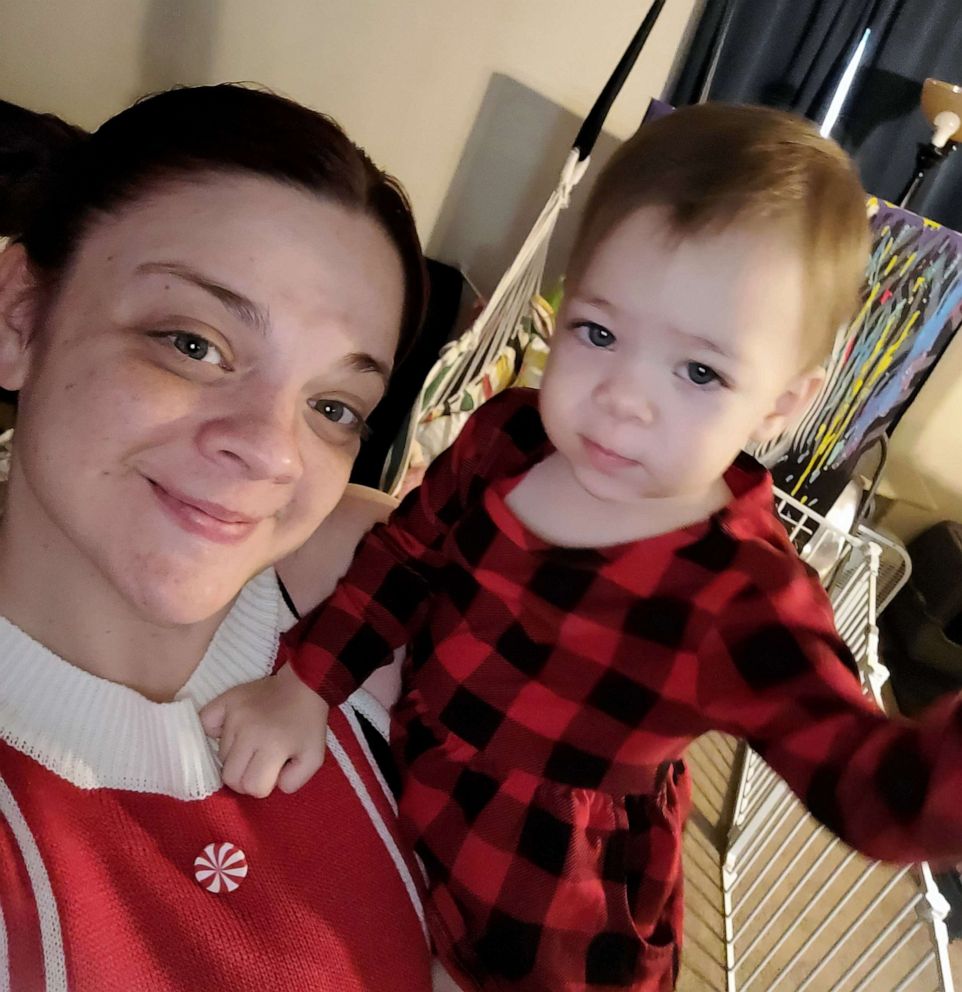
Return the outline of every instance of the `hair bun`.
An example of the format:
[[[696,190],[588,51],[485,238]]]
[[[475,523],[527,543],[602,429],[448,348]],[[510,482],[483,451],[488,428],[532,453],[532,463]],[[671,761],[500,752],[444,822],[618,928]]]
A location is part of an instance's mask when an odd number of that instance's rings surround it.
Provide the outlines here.
[[[50,114],[40,114],[0,99],[0,236],[18,236],[22,234],[38,206],[43,201],[63,159],[87,137],[86,132]]]

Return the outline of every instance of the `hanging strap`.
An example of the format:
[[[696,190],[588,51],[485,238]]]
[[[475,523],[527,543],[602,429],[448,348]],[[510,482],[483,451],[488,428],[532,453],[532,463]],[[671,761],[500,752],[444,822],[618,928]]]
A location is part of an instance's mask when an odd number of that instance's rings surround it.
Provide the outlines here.
[[[574,141],[573,149],[578,152],[578,160],[586,160],[591,153],[603,126],[611,106],[621,90],[665,4],[665,0],[654,0],[640,26],[582,125]]]

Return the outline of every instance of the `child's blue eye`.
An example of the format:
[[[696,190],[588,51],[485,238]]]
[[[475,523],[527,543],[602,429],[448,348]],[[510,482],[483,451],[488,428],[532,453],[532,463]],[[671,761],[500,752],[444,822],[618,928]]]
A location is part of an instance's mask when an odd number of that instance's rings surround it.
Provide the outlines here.
[[[583,340],[597,348],[610,348],[616,341],[614,334],[602,326],[596,323],[588,321],[577,323],[576,328]]]
[[[686,372],[687,376],[692,383],[699,386],[709,385],[714,382],[721,382],[720,376],[710,367],[701,363],[695,362],[688,362],[686,366]]]

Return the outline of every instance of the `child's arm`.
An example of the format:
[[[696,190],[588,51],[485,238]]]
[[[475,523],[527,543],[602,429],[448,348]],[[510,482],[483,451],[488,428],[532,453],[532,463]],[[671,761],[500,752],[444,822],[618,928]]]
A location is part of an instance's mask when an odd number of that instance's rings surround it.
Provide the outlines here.
[[[288,792],[305,783],[321,764],[327,709],[312,708],[305,698],[320,693],[328,707],[339,705],[376,669],[390,663],[396,649],[404,647],[420,628],[444,566],[443,542],[451,525],[461,518],[472,485],[479,481],[498,450],[499,434],[506,416],[518,403],[492,401],[470,420],[455,443],[431,465],[420,488],[411,493],[385,524],[377,525],[359,544],[353,563],[330,599],[286,634],[282,648],[289,663],[270,678],[228,691],[203,710],[202,719],[209,735],[220,736],[224,783],[241,792],[266,796],[278,782]]]
[[[375,524],[385,522],[399,504],[398,500],[381,491],[358,485],[350,485],[335,509],[323,522],[307,542],[275,566],[279,578],[283,583],[301,618],[331,596],[338,583],[350,566],[359,543]],[[396,652],[390,664],[375,671],[363,684],[362,688],[372,695],[385,711],[389,711],[398,699],[400,690],[400,671],[404,653],[403,649]]]
[[[800,572],[775,569],[764,576],[764,587],[744,588],[732,601],[705,645],[702,670],[705,684],[699,687],[712,726],[744,738],[781,775],[816,817],[849,844],[873,858],[903,862],[926,861],[953,863],[962,859],[962,699],[956,695],[935,705],[917,722],[885,717],[865,696],[843,661],[852,657],[836,633],[828,599],[814,580]]]
[[[410,493],[386,524],[375,526],[359,546],[352,566],[330,600],[291,631],[286,640],[292,651],[290,663],[305,684],[321,694],[330,706],[341,704],[375,669],[390,661],[395,650],[408,644],[422,626],[433,594],[446,591],[448,555],[461,555],[463,550],[446,547],[447,534],[479,497],[493,477],[510,473],[528,462],[532,434],[543,437],[532,390],[510,390],[486,402],[470,419],[452,446],[431,463],[419,488]]]
[[[377,524],[386,521],[399,505],[398,501],[382,492],[350,484],[339,503],[306,542],[276,565],[275,569],[297,609],[299,618],[307,614],[330,596],[350,566],[359,542]]]
[[[437,460],[435,475],[410,495],[386,523],[378,525],[361,540],[351,566],[330,597],[284,636],[281,646],[281,663],[273,676],[230,689],[205,707],[200,716],[208,735],[218,738],[223,782],[239,793],[262,797],[270,794],[276,786],[289,793],[297,790],[315,774],[323,760],[328,707],[339,705],[377,669],[391,662],[395,650],[406,645],[422,621],[431,591],[429,570],[439,557],[432,549],[443,533],[431,500],[450,489],[452,463],[456,454],[447,452]]]

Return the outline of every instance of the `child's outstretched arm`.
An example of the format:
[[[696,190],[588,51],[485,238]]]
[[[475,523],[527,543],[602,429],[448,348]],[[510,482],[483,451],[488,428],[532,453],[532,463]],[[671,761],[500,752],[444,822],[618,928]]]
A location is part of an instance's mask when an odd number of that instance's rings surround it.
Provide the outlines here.
[[[773,564],[761,581],[740,590],[708,636],[701,658],[705,684],[699,687],[712,727],[743,737],[783,777],[812,813],[849,845],[876,859],[907,863],[921,861],[952,865],[962,859],[962,697],[955,695],[934,705],[917,721],[888,718],[865,697],[846,665],[852,657],[836,633],[828,597],[797,563]]]

